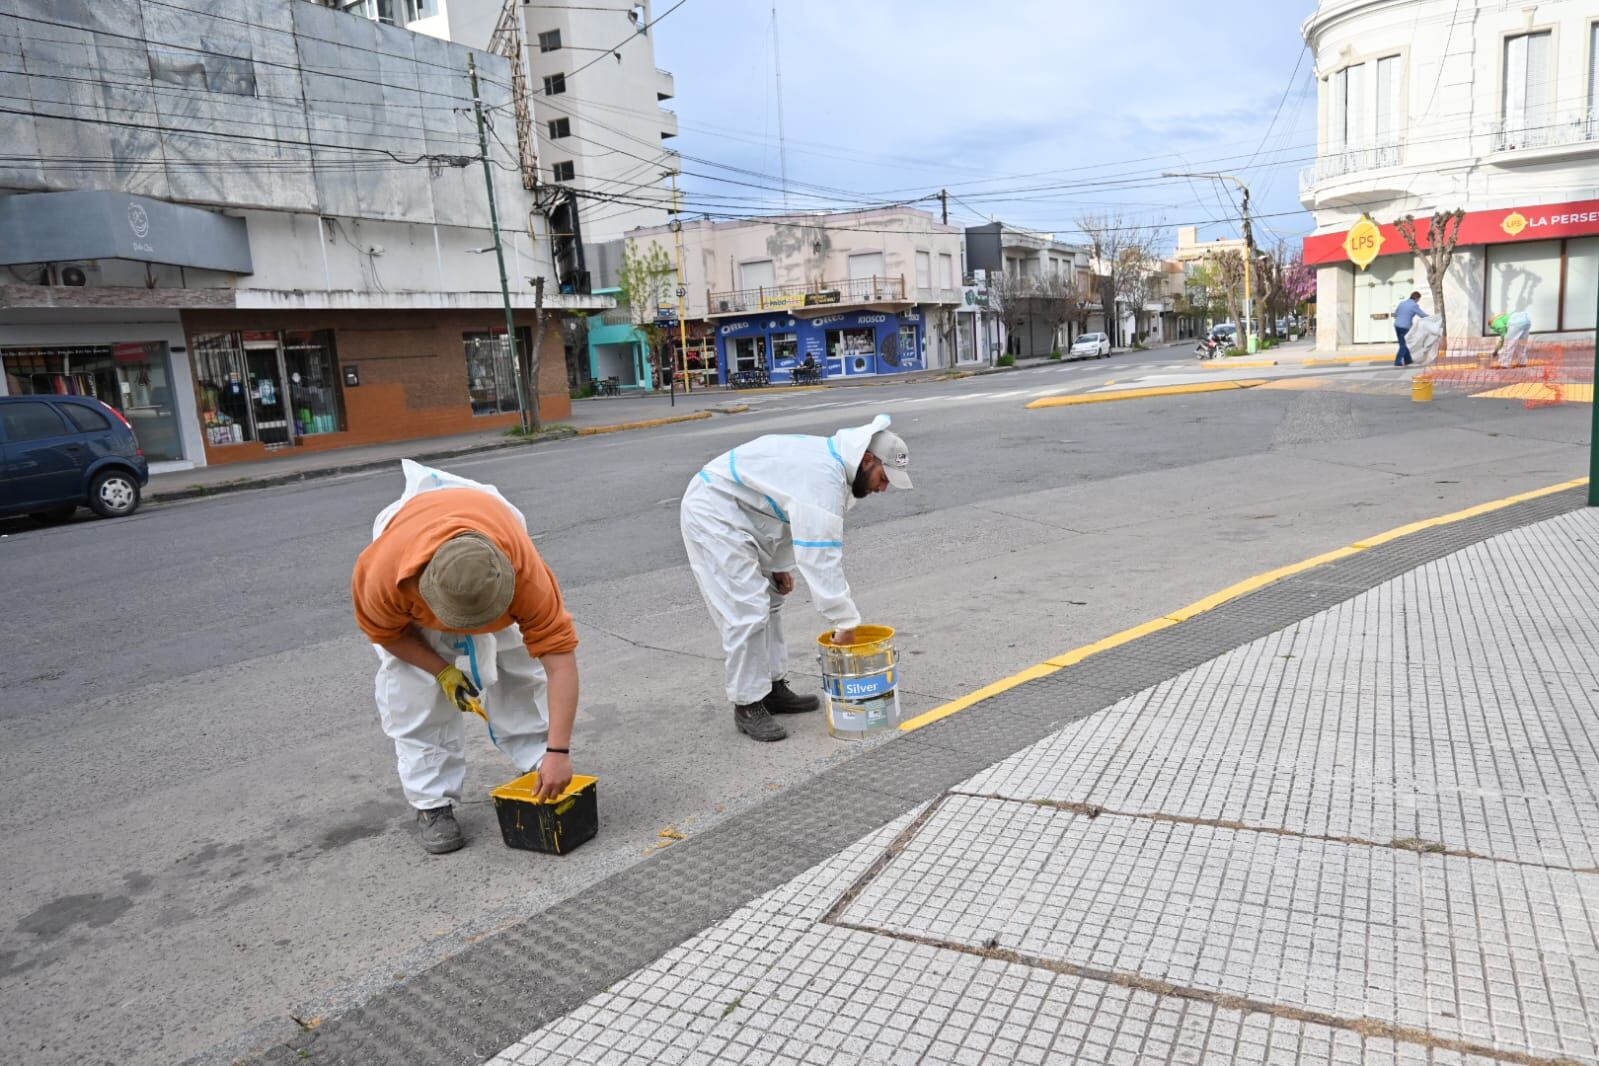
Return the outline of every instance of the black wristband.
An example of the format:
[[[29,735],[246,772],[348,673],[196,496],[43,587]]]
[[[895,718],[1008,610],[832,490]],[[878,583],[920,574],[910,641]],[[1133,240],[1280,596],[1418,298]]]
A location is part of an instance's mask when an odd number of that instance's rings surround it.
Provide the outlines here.
[[[553,753],[570,755],[570,748],[563,748],[547,747],[546,749],[547,753]]]

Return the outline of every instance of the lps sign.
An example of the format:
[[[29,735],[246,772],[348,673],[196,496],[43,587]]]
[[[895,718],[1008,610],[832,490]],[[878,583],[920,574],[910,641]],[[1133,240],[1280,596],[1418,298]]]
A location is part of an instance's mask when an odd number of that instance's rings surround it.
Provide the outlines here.
[[[1552,213],[1533,213],[1530,217],[1520,211],[1514,211],[1505,217],[1501,224],[1501,228],[1509,237],[1517,237],[1527,230],[1539,230],[1554,227],[1562,229],[1599,223],[1599,210]]]

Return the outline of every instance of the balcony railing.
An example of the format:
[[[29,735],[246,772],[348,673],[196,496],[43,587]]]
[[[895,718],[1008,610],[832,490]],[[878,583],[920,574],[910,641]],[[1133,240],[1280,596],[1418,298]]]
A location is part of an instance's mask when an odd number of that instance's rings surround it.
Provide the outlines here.
[[[1324,181],[1363,171],[1399,166],[1404,162],[1404,145],[1398,141],[1390,144],[1343,150],[1319,157],[1314,165],[1301,169],[1300,178],[1300,189],[1303,194]]]
[[[720,315],[813,307],[842,306],[906,301],[906,287],[903,277],[870,277],[806,284],[762,287],[709,293],[709,314]]]
[[[1599,141],[1599,114],[1592,114],[1584,110],[1559,119],[1548,121],[1529,116],[1514,119],[1502,118],[1495,123],[1492,132],[1493,152],[1511,152],[1523,150],[1561,147]]]

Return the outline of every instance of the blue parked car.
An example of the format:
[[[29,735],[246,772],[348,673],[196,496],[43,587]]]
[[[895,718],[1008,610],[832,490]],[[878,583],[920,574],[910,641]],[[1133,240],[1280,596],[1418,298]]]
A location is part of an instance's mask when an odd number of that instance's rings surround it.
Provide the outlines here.
[[[66,521],[79,506],[88,506],[104,518],[131,515],[139,506],[142,488],[148,483],[148,465],[132,428],[121,413],[98,400],[82,396],[35,395],[0,398],[0,515],[28,514],[41,521]]]

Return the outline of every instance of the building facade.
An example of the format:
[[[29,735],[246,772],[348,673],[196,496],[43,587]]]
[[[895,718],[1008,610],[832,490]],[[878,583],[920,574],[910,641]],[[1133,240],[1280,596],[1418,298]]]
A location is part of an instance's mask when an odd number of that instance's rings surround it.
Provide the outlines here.
[[[612,242],[633,228],[665,224],[676,200],[670,175],[680,171],[679,155],[666,144],[679,133],[677,115],[661,105],[675,96],[674,75],[656,67],[653,36],[654,5],[648,0],[594,4],[527,3],[522,0],[328,0],[377,20],[396,20],[413,30],[476,48],[501,52],[520,51],[530,103],[530,118],[541,181],[574,190],[579,198],[582,241],[593,243]]]
[[[19,0],[0,25],[21,47],[1,57],[27,103],[0,118],[0,139],[14,148],[0,167],[0,393],[63,392],[95,395],[125,413],[158,470],[502,427],[516,421],[519,407],[467,71],[468,49],[299,0],[262,0],[225,16],[144,0],[111,0],[91,6]],[[534,279],[551,275],[547,245],[533,229],[531,195],[519,180],[517,148],[494,142],[488,152],[518,332],[524,347],[533,338]],[[563,310],[606,306],[607,300],[556,293],[551,285],[544,304],[551,311],[534,392],[547,419],[569,413],[559,317]],[[510,71],[505,59],[474,54],[488,105],[508,107]],[[144,26],[144,36],[131,44],[126,27]]]
[[[1088,248],[1055,240],[1055,236],[994,221],[965,229],[968,266],[986,276],[989,301],[996,309],[1002,352],[1019,357],[1040,357],[1067,350],[1082,332],[1105,329]],[[1077,305],[1064,320],[1060,309],[1042,310],[1046,304],[1058,304],[1063,298]]]
[[[1395,344],[1392,311],[1412,289],[1429,294],[1425,271],[1394,223],[1407,215],[1426,221],[1436,212],[1466,212],[1443,292],[1450,336],[1481,337],[1497,312],[1521,310],[1531,314],[1535,336],[1592,341],[1599,284],[1599,12],[1589,0],[1564,0],[1510,5],[1482,0],[1324,0],[1303,26],[1304,37],[1316,59],[1320,102],[1318,159],[1300,175],[1301,201],[1315,214],[1316,232],[1305,240],[1305,261],[1317,268],[1317,347],[1322,350]],[[1420,244],[1426,249],[1430,228],[1421,225]]]
[[[684,292],[686,347],[678,359],[694,383],[732,383],[763,374],[772,382],[792,381],[795,368],[809,360],[831,378],[872,376],[954,365],[960,353],[956,323],[963,305],[964,245],[962,230],[912,208],[886,208],[855,212],[793,215],[759,221],[699,222],[634,230],[628,238],[642,252],[657,244],[683,269],[677,282]],[[662,316],[675,316],[675,308],[661,308]]]

